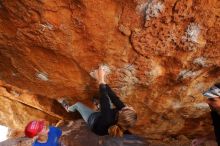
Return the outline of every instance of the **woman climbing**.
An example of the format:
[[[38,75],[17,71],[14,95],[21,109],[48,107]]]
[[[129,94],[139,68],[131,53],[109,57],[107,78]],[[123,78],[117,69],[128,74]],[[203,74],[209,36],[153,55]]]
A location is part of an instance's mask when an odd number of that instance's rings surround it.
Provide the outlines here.
[[[99,98],[100,104],[100,112],[96,112],[91,109],[83,104],[79,102],[71,106],[70,107],[64,99],[60,99],[58,100],[67,111],[74,112],[77,110],[81,115],[92,131],[96,134],[101,136],[106,135],[108,135],[118,137],[122,137],[124,133],[125,134],[129,134],[128,129],[135,125],[135,123],[137,119],[137,114],[135,110],[131,107],[125,105],[106,83],[105,81],[105,77],[106,73],[103,67],[104,66],[100,66],[98,70],[98,71],[95,72],[95,77],[97,80],[99,84],[100,100]],[[116,108],[112,109],[110,107],[110,103],[109,98],[113,104],[114,104]]]

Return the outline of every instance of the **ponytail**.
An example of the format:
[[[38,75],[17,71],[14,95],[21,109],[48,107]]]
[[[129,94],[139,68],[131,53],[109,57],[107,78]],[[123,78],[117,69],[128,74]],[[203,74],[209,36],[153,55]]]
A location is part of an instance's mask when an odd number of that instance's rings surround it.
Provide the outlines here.
[[[120,127],[118,125],[114,125],[110,127],[109,126],[108,131],[109,135],[115,137],[123,137],[123,134],[124,130]]]
[[[134,125],[137,120],[137,113],[133,110],[129,109],[125,109],[123,110],[122,108],[121,112],[118,113],[117,118],[117,123],[108,128],[108,132],[110,136],[117,137],[123,137],[123,133]]]

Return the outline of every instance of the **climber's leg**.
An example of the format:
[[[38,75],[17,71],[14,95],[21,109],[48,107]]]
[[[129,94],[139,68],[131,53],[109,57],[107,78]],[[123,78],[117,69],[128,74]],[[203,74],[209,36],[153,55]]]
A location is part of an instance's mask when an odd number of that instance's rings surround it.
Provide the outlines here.
[[[78,102],[73,105],[69,107],[68,106],[68,111],[75,112],[77,110],[81,115],[86,123],[88,122],[88,119],[91,114],[95,112],[96,111],[94,111],[90,108],[80,102]]]

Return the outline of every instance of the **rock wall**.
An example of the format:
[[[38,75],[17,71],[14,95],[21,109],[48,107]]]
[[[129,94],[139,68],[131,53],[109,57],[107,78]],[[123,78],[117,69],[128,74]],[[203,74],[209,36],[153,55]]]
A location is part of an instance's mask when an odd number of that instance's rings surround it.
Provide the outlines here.
[[[0,104],[1,108],[0,115],[1,118],[0,123],[2,125],[8,126],[10,129],[18,131],[23,131],[25,126],[29,121],[37,119],[44,119],[50,122],[50,124],[56,124],[58,121],[66,119],[77,119],[78,116],[71,113],[67,113],[58,102],[57,102],[53,99],[43,97],[38,95],[34,95],[26,91],[7,84],[3,82],[0,82]]]
[[[41,101],[45,108],[43,112],[50,106],[50,102],[62,96],[69,96],[73,102],[82,101],[91,107],[90,98],[98,93],[96,82],[89,74],[101,64],[105,64],[109,71],[108,82],[126,103],[132,105],[138,112],[138,122],[132,132],[143,136],[149,139],[167,142],[183,137],[187,139],[206,134],[212,131],[208,105],[204,103],[204,97],[200,94],[215,82],[220,82],[220,26],[220,4],[218,0],[110,0],[38,0],[34,1],[24,0],[0,0],[0,80],[26,91],[44,98],[33,97],[37,101]],[[11,118],[3,123],[12,127]],[[7,99],[1,97],[1,102],[10,103]],[[24,102],[30,98],[21,97]],[[59,115],[66,120],[68,116]],[[48,121],[53,121],[53,117],[49,117]],[[49,115],[54,112],[52,108]],[[4,114],[6,120],[8,115]],[[20,123],[21,127],[25,123]]]

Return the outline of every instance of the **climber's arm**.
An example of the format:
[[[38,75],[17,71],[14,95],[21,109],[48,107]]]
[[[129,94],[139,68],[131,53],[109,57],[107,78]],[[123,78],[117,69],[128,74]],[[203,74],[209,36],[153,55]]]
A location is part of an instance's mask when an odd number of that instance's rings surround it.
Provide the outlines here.
[[[60,120],[56,123],[55,127],[59,127],[64,121],[62,120]]]
[[[120,110],[124,107],[126,106],[124,104],[120,99],[108,85],[106,84],[107,91],[111,101],[116,107],[119,111]]]
[[[111,117],[112,118],[110,113],[111,113],[110,103],[108,98],[107,87],[106,89],[106,84],[100,84],[99,86],[99,90],[101,95],[100,96],[100,107],[102,116],[104,120],[108,122],[109,121],[111,121]]]
[[[220,121],[220,116],[217,112],[213,110],[211,113],[211,115],[213,123],[215,135],[216,140],[220,146],[220,123],[219,125]]]

